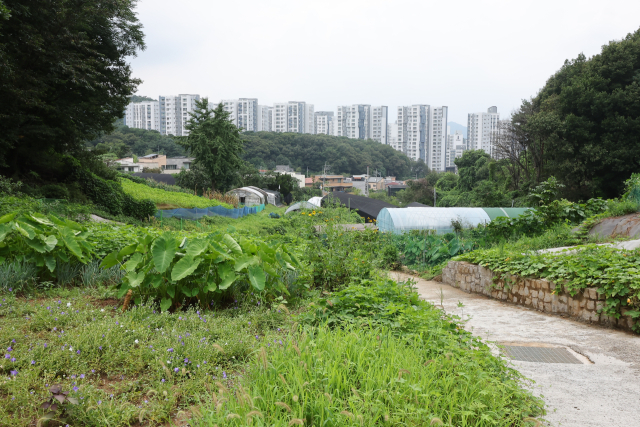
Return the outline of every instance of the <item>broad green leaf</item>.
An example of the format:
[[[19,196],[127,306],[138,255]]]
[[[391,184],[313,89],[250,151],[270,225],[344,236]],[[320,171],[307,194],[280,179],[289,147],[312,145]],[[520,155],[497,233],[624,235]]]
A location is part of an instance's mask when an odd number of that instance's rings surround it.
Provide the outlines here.
[[[206,289],[210,292],[214,292],[217,290],[218,286],[215,280],[215,276],[214,275],[210,275],[208,278],[207,283],[207,287]]]
[[[187,241],[187,237],[184,237],[179,246],[179,248],[183,248],[185,245]]]
[[[171,273],[171,279],[174,281],[178,281],[192,274],[196,270],[200,263],[201,259],[194,260],[192,256],[188,255],[178,261],[174,266]]]
[[[135,252],[135,251],[137,247],[137,243],[126,246],[119,251],[117,257],[118,261],[122,261],[125,257]]]
[[[102,263],[101,261],[100,267],[104,269],[110,268],[118,264],[119,263],[118,258],[118,250],[112,252],[103,258]]]
[[[0,224],[3,224],[9,222],[13,220],[17,214],[18,213],[10,213],[0,217]]]
[[[56,261],[53,255],[49,254],[45,254],[44,256],[44,260],[45,264],[49,270],[49,271],[53,273],[56,267]]]
[[[258,251],[258,256],[263,262],[274,263],[275,263],[275,257],[271,254],[267,253],[262,250]]]
[[[37,213],[31,213],[29,216],[31,219],[41,224],[49,226],[53,226],[54,224],[45,216],[41,214]]]
[[[123,283],[118,292],[118,298],[120,298],[124,297],[124,296],[130,288],[125,284]]]
[[[270,275],[276,277],[278,277],[277,271],[268,263],[263,262],[262,266],[265,271]]]
[[[215,241],[211,241],[210,244],[212,248],[218,252],[222,253],[226,255],[227,251],[228,250],[226,250],[216,242]]]
[[[159,274],[152,274],[148,276],[147,277],[150,285],[157,289],[162,283],[162,276]]]
[[[133,271],[130,271],[125,277],[128,283],[129,287],[134,288],[138,287],[143,281],[145,277],[145,273],[142,271],[137,273]]]
[[[161,300],[160,307],[162,311],[166,311],[170,308],[172,304],[172,300],[168,298],[164,298]]]
[[[7,234],[11,231],[11,226],[9,225],[0,224],[0,242],[2,242],[5,238]]]
[[[233,253],[238,254],[242,254],[242,250],[240,246],[238,244],[229,234],[225,234],[223,237],[223,241],[224,243]]]
[[[257,246],[249,241],[248,239],[242,238],[241,238],[239,243],[244,253],[253,254],[255,254],[257,250]]]
[[[236,275],[232,271],[232,273],[222,279],[218,287],[221,290],[225,290],[230,287],[230,286],[236,279]]]
[[[15,222],[13,225],[15,230],[17,231],[24,236],[30,239],[32,239],[35,237],[36,233],[33,227],[23,222]]]
[[[30,239],[24,239],[24,242],[30,247],[40,253],[44,253],[46,252],[46,248],[45,244],[39,237],[39,236],[34,237],[36,238]]]
[[[240,271],[248,267],[248,266],[257,264],[259,261],[258,257],[254,256],[246,255],[242,255],[236,259],[235,266],[235,271],[239,272]]]
[[[265,273],[261,267],[257,265],[252,265],[248,267],[248,272],[249,280],[254,288],[260,291],[264,290],[266,279]]]
[[[48,235],[44,240],[44,242],[46,246],[45,248],[46,252],[50,252],[54,249],[58,242],[57,238],[53,235]]]
[[[167,293],[171,298],[175,298],[175,287],[173,286],[168,286],[167,289]]]
[[[65,245],[73,255],[82,260],[83,254],[79,244],[76,240],[76,237],[71,229],[67,228],[60,229],[61,238]]]
[[[176,253],[177,243],[175,239],[170,234],[166,234],[154,240],[151,250],[155,266],[158,272],[163,273],[167,270],[174,258]]]
[[[7,258],[0,256],[0,264],[2,264],[5,260]]]
[[[138,265],[142,260],[143,255],[140,253],[136,253],[124,264],[124,268],[127,272],[131,272],[135,270]]]
[[[235,273],[232,267],[227,263],[223,263],[218,265],[218,274],[221,279],[221,281],[218,287],[222,290],[226,289],[235,281],[236,277]]]
[[[207,250],[209,245],[208,241],[204,239],[195,239],[197,240],[192,240],[188,242],[186,249],[186,254],[195,257],[201,254]]]

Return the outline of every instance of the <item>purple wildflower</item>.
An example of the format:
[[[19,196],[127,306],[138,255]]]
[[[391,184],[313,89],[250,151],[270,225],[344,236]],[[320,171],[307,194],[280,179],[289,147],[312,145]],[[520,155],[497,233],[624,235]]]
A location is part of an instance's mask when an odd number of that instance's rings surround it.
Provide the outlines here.
[[[179,371],[179,368],[175,368],[174,371],[177,372]]]
[[[170,348],[166,351],[171,352],[175,351],[174,350],[173,348]]]
[[[226,372],[223,371],[223,378],[226,379],[227,377]]]
[[[76,392],[80,389],[76,386],[74,386],[73,389],[74,392]]]
[[[35,365],[36,361],[35,363],[35,360],[32,360],[31,363],[31,365]]]
[[[11,370],[10,373],[12,376],[17,376],[18,372],[15,370]]]

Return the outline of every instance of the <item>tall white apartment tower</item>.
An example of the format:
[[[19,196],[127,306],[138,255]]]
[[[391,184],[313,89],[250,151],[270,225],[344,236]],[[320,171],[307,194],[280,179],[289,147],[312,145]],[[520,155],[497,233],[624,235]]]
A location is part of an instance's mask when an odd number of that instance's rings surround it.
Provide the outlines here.
[[[159,96],[160,125],[160,133],[164,135],[187,136],[189,132],[184,128],[189,118],[189,114],[195,110],[196,106],[196,101],[200,101],[200,96],[196,94],[181,94],[177,96]]]
[[[493,142],[493,137],[498,130],[499,116],[497,107],[493,106],[488,109],[486,113],[482,112],[478,113],[470,113],[468,116],[468,134],[467,139],[468,149],[472,150],[482,149],[491,156],[495,158],[495,148]]]
[[[258,107],[258,131],[272,131],[272,123],[273,107],[260,105]]]
[[[370,121],[371,125],[370,138],[380,143],[387,145],[389,144],[388,119],[388,106],[374,106],[371,110],[371,119]]]
[[[336,118],[334,126],[336,136],[344,136],[354,139],[371,139],[384,144],[388,144],[388,107],[384,106],[372,106],[365,104],[357,104],[349,106],[338,106]]]
[[[334,135],[334,112],[326,111],[316,111],[315,114],[315,133],[317,134]]]
[[[305,133],[311,134],[315,133],[314,112],[314,105],[303,102],[291,101],[287,103],[275,103],[273,108],[272,121],[272,131],[277,132],[282,132]]]
[[[396,145],[400,147],[400,151],[404,152],[407,156],[414,160],[421,159],[426,162],[426,156],[429,126],[428,125],[430,110],[430,105],[414,105],[410,106],[398,107],[398,118],[397,123],[398,125]]]
[[[257,131],[259,118],[258,111],[258,99],[254,98],[241,98],[236,100],[223,100],[222,102],[225,110],[231,113],[230,117],[235,125],[244,131]]]
[[[428,168],[435,171],[444,171],[446,166],[447,129],[448,113],[448,107],[443,106],[441,107],[432,107],[429,109],[428,124],[428,139],[425,162]]]
[[[390,123],[388,126],[388,143],[391,147],[395,149],[395,150],[402,151],[402,145],[398,143],[398,123],[397,121],[394,123]]]
[[[124,124],[131,128],[135,128],[160,131],[160,118],[159,101],[143,101],[145,102],[130,103],[125,110]]]

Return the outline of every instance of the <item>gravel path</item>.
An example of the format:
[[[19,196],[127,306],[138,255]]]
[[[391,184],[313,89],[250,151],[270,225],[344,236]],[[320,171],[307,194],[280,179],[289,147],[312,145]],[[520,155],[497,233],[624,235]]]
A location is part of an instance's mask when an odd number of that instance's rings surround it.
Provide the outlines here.
[[[543,396],[548,412],[544,419],[552,426],[599,427],[640,426],[640,337],[624,332],[591,325],[517,306],[476,294],[468,294],[460,290],[441,283],[414,278],[419,293],[425,299],[439,306],[443,292],[442,304],[448,313],[463,315],[465,320],[469,318],[465,328],[487,341],[502,343],[538,343],[564,346],[588,358],[587,364],[570,364],[511,361],[514,367],[527,377],[535,381],[533,388],[534,394]],[[412,276],[402,273],[391,272],[391,276],[398,280],[405,280]],[[456,307],[460,301],[464,308]]]

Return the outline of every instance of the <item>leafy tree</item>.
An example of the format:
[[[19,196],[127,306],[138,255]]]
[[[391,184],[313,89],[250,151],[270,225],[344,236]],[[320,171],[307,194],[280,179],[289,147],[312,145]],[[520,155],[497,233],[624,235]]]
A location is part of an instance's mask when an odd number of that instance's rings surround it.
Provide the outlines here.
[[[133,128],[130,128],[124,125],[120,125],[111,133],[100,137],[88,143],[87,146],[110,151],[126,152],[125,155],[130,153],[141,156],[153,153],[163,154],[169,157],[181,156],[185,156],[185,149],[176,143],[176,138],[172,136],[162,135],[157,131]],[[123,146],[128,148],[125,150]]]
[[[640,29],[622,39],[603,46],[601,53],[588,59],[582,54],[572,61],[566,61],[560,70],[548,80],[537,96],[528,101],[524,101],[521,108],[514,116],[515,137],[521,150],[521,169],[527,171],[530,166],[535,173],[531,177],[531,188],[553,175],[565,186],[563,194],[573,200],[583,199],[593,196],[616,197],[623,192],[625,180],[640,169],[640,75]]]
[[[482,169],[486,162],[490,160],[490,156],[482,150],[466,150],[461,157],[455,159],[454,162],[458,168],[459,177],[458,184],[458,188],[463,191],[471,191],[477,182],[483,178],[483,172],[487,172],[485,179],[488,178],[488,168],[485,170]]]
[[[240,132],[230,119],[230,113],[224,110],[221,102],[213,111],[208,106],[208,101],[205,97],[202,101],[196,101],[196,109],[191,114],[185,129],[189,132],[188,136],[178,138],[178,143],[186,148],[189,153],[195,157],[195,164],[199,165],[205,170],[212,189],[222,191],[229,190],[237,178],[239,169],[244,165],[241,156],[243,149],[243,142],[240,136]]]
[[[13,174],[35,169],[40,164],[48,164],[65,153],[77,154],[83,147],[83,141],[95,138],[100,134],[112,130],[115,118],[121,115],[140,80],[131,77],[131,67],[125,60],[144,47],[142,28],[133,10],[136,0],[88,0],[80,2],[71,0],[4,0],[4,4],[10,11],[10,17],[2,22],[0,37],[0,117],[0,166]],[[1,16],[6,19],[7,11],[2,7]]]

